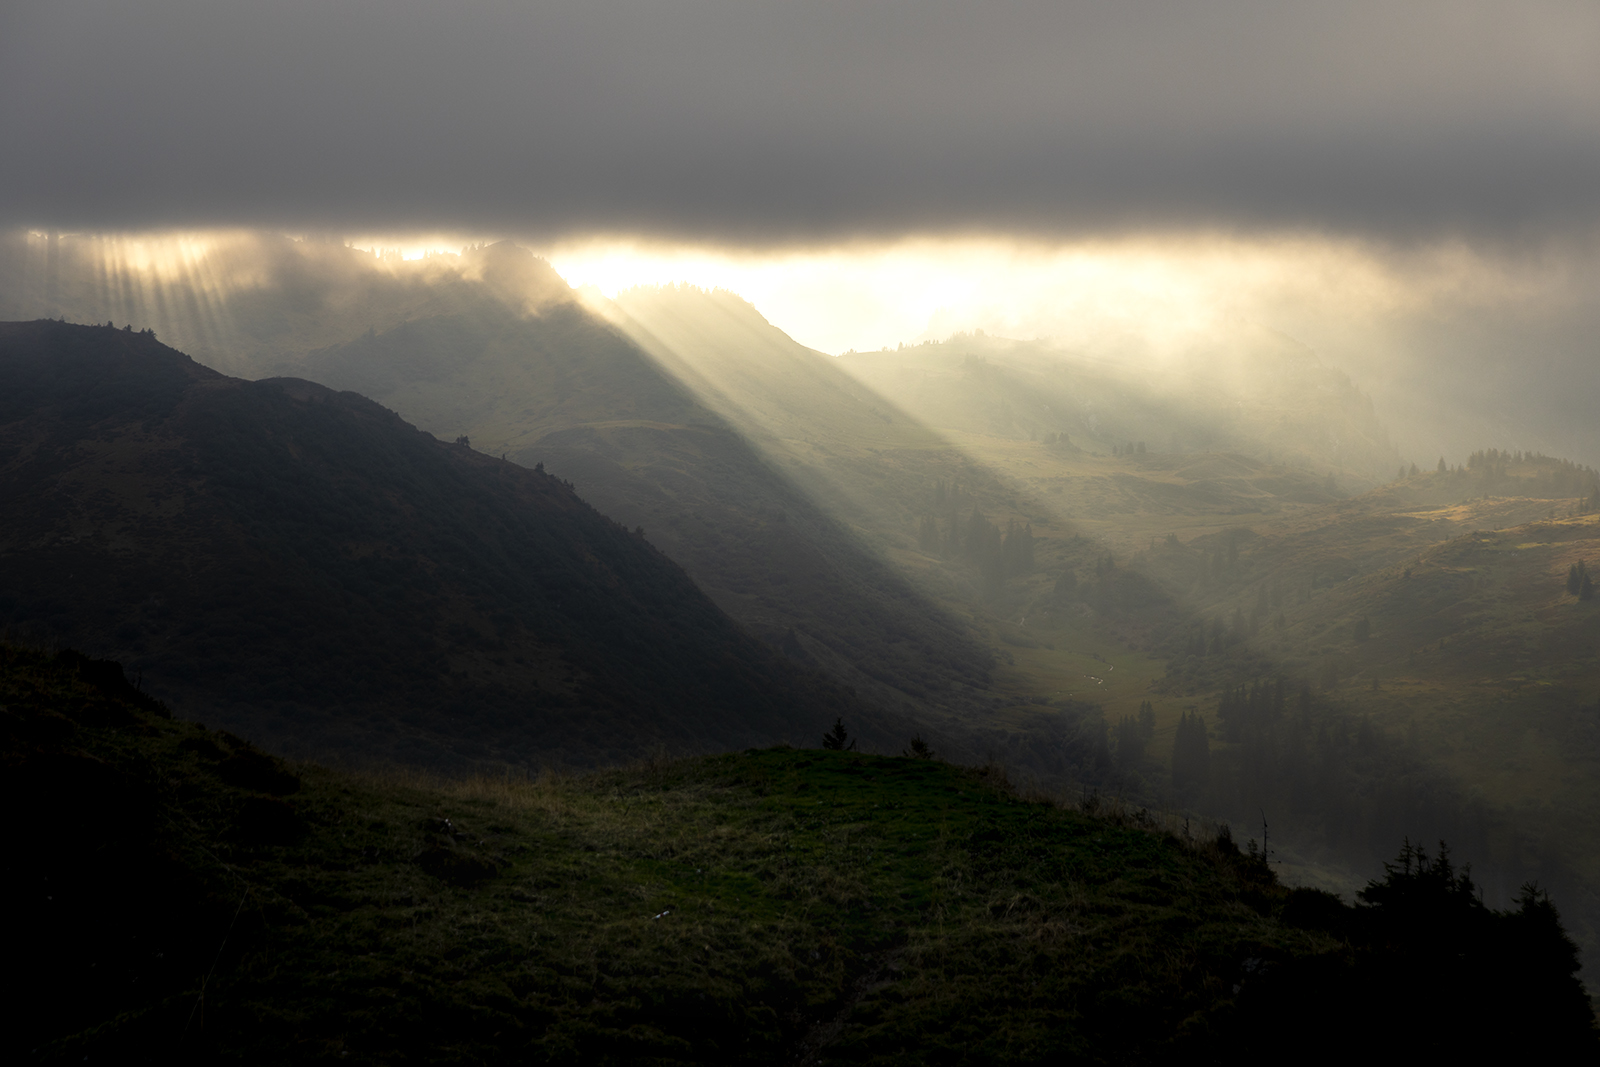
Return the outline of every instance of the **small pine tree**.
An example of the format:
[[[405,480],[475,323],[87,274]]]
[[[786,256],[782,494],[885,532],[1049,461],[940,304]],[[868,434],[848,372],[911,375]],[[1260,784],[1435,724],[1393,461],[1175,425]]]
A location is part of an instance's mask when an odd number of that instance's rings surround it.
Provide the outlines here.
[[[930,759],[934,758],[935,753],[919,733],[910,740],[908,749],[903,752],[903,756],[916,759]]]
[[[836,717],[836,721],[831,731],[824,735],[822,739],[822,748],[837,751],[855,750],[856,742],[851,738],[842,722],[842,717]]]

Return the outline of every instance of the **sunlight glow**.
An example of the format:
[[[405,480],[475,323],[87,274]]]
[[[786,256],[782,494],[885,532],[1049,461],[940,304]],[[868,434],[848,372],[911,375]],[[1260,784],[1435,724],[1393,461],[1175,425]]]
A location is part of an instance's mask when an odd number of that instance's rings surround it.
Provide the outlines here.
[[[369,252],[382,261],[413,262],[440,255],[455,255],[470,244],[492,242],[492,238],[432,233],[428,234],[379,235],[359,235],[343,238],[342,242],[349,247]]]
[[[1347,318],[1391,311],[1414,297],[1378,258],[1353,245],[1312,237],[1246,241],[1214,236],[1150,237],[1052,247],[999,238],[913,239],[884,244],[753,252],[608,239],[571,242],[546,250],[552,264],[573,286],[593,286],[609,297],[631,286],[680,282],[735,291],[801,343],[828,353],[891,347],[973,330],[1020,338],[1047,337],[1068,346],[1103,342],[1107,337],[1132,337],[1155,351],[1172,351],[1243,316],[1279,328],[1322,307]]]

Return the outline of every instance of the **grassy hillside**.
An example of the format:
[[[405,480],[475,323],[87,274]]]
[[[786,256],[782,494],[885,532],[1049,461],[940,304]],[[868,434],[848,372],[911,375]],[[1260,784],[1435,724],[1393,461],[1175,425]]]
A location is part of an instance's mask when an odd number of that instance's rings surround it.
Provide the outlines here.
[[[0,742],[7,802],[36,814],[19,825],[6,861],[5,903],[31,920],[12,940],[8,962],[25,975],[4,1040],[13,1053],[44,1061],[114,1060],[626,1063],[907,1063],[1188,1062],[1260,1054],[1339,1020],[1328,1047],[1352,1053],[1399,1021],[1384,974],[1441,983],[1406,997],[1435,1022],[1399,1044],[1421,1053],[1514,1045],[1528,1054],[1579,1054],[1593,1043],[1588,1007],[1571,978],[1571,955],[1543,904],[1498,918],[1407,867],[1381,906],[1353,911],[1314,891],[1285,892],[1253,854],[1160,831],[1142,814],[1114,818],[1019,798],[996,773],[927,760],[781,748],[635,766],[579,778],[437,782],[286,766],[230,736],[177,720],[129,686],[115,664],[0,647]],[[1487,997],[1497,998],[1510,1025],[1454,1029]],[[1431,934],[1417,935],[1398,894],[1421,898]],[[1514,983],[1482,970],[1516,963]],[[1446,943],[1450,972],[1428,961]]]
[[[125,658],[162,696],[286,751],[335,752],[432,764],[456,760],[595,764],[667,746],[685,751],[818,735],[839,712],[854,715],[870,735],[875,723],[849,694],[749,637],[700,592],[685,573],[637,534],[600,515],[558,479],[423,434],[369,400],[290,378],[251,383],[223,377],[143,334],[41,321],[0,327],[0,483],[9,506],[0,515],[0,619],[13,628]]]

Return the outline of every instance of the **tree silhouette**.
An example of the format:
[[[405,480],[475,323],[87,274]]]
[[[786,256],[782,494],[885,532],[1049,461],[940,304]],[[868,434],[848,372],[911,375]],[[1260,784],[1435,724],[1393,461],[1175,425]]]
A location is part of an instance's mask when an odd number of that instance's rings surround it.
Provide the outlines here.
[[[851,738],[843,724],[842,717],[836,717],[836,721],[833,727],[822,739],[822,747],[829,750],[842,751],[856,749],[856,742]]]
[[[1290,925],[1327,931],[1353,949],[1347,963],[1331,956],[1292,963],[1246,990],[1240,1002],[1243,1053],[1256,1054],[1282,1048],[1286,1040],[1302,1037],[1321,1020],[1340,1018],[1342,1026],[1326,1034],[1319,1061],[1370,1057],[1381,1046],[1385,1060],[1591,1062],[1599,1060],[1592,1008],[1577,975],[1580,959],[1548,895],[1534,885],[1525,885],[1513,911],[1497,911],[1485,905],[1467,867],[1457,868],[1442,841],[1435,857],[1407,840],[1396,862],[1385,863],[1385,876],[1358,892],[1359,906],[1347,909],[1333,895],[1312,889],[1292,890],[1282,916]]]
[[[1588,600],[1592,598],[1593,594],[1591,578],[1583,561],[1579,561],[1570,567],[1566,580],[1566,591],[1571,595],[1578,596],[1580,600]],[[1583,591],[1587,582],[1589,586],[1589,593],[1586,597]]]
[[[1209,781],[1210,769],[1210,757],[1209,740],[1205,720],[1195,712],[1185,712],[1179,722],[1172,755],[1172,777],[1174,787],[1181,792],[1199,791],[1205,788]]]

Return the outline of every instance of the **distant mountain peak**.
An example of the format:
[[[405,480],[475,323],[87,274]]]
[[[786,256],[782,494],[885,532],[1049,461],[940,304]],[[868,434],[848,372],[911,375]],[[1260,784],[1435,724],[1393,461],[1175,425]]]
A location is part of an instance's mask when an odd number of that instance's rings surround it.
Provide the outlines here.
[[[498,296],[512,306],[525,312],[535,312],[549,305],[574,299],[574,290],[547,261],[509,239],[465,250],[462,258],[469,277],[476,276]]]

